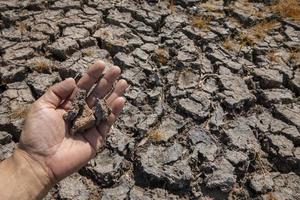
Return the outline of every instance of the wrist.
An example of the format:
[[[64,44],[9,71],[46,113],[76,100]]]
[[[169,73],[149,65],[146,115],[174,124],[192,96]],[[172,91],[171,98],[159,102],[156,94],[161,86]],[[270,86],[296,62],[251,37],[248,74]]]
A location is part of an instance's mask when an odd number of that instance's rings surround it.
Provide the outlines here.
[[[34,159],[26,152],[18,148],[17,148],[14,153],[10,158],[6,160],[1,163],[0,168],[0,175],[1,179],[6,180],[1,184],[0,182],[0,190],[5,188],[7,194],[13,195],[13,198],[9,197],[8,199],[40,199],[45,196],[50,189],[54,185],[50,179],[46,169],[40,163]],[[9,192],[6,190],[13,190]],[[6,194],[0,194],[0,196]]]

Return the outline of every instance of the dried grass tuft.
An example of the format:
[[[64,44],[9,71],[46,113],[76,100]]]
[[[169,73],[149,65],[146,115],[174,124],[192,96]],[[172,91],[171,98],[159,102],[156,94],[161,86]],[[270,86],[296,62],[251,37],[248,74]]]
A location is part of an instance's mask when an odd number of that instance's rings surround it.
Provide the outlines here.
[[[300,1],[298,0],[279,0],[278,3],[272,6],[271,7],[271,11],[278,13],[280,16],[290,18],[294,20],[300,20]]]
[[[30,108],[30,106],[22,106],[21,108],[21,105],[18,109],[14,110],[12,110],[11,114],[9,116],[12,120],[19,119],[24,119],[26,116]]]
[[[235,48],[235,44],[233,40],[229,38],[228,38],[224,40],[222,44],[223,47],[228,50],[234,50]]]
[[[149,135],[149,139],[152,141],[157,142],[159,142],[163,140],[165,135],[163,131],[159,129],[154,130],[150,131]]]
[[[204,30],[208,30],[210,21],[212,20],[212,17],[204,16],[197,16],[195,15],[190,17],[190,21],[192,25],[193,26]]]
[[[241,46],[243,46],[247,45],[251,46],[256,43],[263,40],[267,36],[268,32],[272,30],[280,25],[281,24],[274,20],[270,21],[263,21],[242,32],[239,36]]]
[[[40,72],[51,71],[52,69],[51,64],[48,60],[44,59],[39,59],[33,62],[34,68],[35,71]]]
[[[162,64],[162,65],[166,65],[168,61],[168,57],[169,57],[167,50],[162,48],[159,48],[155,49],[155,52],[158,62]]]

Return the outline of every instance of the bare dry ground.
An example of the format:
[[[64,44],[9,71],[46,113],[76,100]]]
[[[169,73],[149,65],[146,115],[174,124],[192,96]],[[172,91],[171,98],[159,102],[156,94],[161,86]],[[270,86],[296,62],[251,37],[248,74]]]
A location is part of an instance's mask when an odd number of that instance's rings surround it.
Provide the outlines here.
[[[129,0],[84,0],[80,1],[66,0],[55,1],[29,0],[20,1],[14,0],[6,1],[0,0],[0,161],[10,156],[20,136],[23,121],[30,104],[44,93],[47,87],[67,77],[74,77],[78,72],[83,73],[89,64],[97,58],[121,66],[123,76],[131,85],[126,95],[128,102],[121,117],[113,128],[105,149],[77,173],[59,183],[44,199],[129,199],[133,200],[162,199],[234,199],[295,200],[300,199],[300,53],[300,9],[299,0],[235,0],[214,1],[188,0],[133,1]]]

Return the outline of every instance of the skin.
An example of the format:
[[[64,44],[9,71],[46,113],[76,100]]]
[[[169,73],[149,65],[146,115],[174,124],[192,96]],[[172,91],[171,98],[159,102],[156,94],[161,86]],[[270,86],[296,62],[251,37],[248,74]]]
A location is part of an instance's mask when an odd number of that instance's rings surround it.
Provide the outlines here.
[[[40,98],[33,104],[27,116],[22,134],[20,139],[19,148],[28,154],[32,159],[39,162],[46,171],[52,182],[56,183],[79,169],[95,156],[98,149],[103,146],[108,133],[111,127],[123,109],[125,102],[123,95],[128,86],[126,80],[121,80],[117,81],[121,72],[120,68],[115,66],[109,68],[105,73],[103,77],[99,82],[94,91],[87,99],[87,103],[91,108],[94,104],[96,98],[102,98],[107,95],[115,83],[114,89],[107,100],[108,106],[113,110],[107,121],[103,122],[98,126],[90,129],[82,134],[70,135],[70,127],[63,119],[63,115],[68,111],[77,88],[89,90],[102,74],[106,65],[100,61],[96,61],[88,70],[76,84],[75,80],[71,78],[65,80],[53,86]]]

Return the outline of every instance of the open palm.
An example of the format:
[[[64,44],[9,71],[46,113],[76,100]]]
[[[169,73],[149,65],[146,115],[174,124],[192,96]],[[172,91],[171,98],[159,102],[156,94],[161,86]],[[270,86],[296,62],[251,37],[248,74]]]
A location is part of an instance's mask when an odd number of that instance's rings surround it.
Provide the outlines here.
[[[91,108],[94,104],[96,98],[104,98],[110,91],[115,83],[114,90],[107,99],[108,106],[113,110],[107,120],[81,134],[70,135],[69,126],[63,119],[63,114],[67,112],[70,107],[72,100],[77,89],[81,88],[88,91],[97,81],[104,71],[105,65],[100,61],[96,61],[76,84],[75,80],[71,78],[65,80],[53,86],[39,99],[33,104],[27,116],[22,134],[20,140],[20,149],[26,151],[30,156],[41,164],[47,172],[52,181],[56,182],[76,171],[88,162],[96,153],[98,148],[102,146],[111,127],[122,110],[125,103],[123,95],[128,85],[125,80],[116,81],[120,75],[120,68],[115,66],[108,69],[98,83],[94,91],[87,98],[87,103]]]

